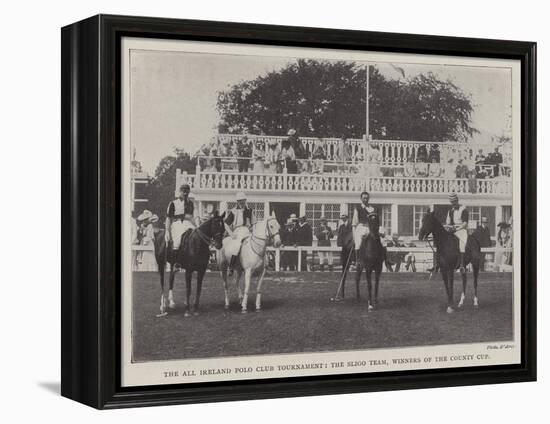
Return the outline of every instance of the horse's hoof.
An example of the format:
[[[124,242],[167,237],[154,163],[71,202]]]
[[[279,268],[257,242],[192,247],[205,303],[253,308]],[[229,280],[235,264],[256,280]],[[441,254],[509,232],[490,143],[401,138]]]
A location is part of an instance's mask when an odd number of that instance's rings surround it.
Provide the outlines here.
[[[369,304],[368,306],[368,310],[369,312],[374,311],[375,307],[373,305]]]
[[[258,306],[255,310],[256,313],[257,311],[257,313],[262,311],[261,307],[259,308]]]
[[[169,307],[171,309],[175,309],[176,305],[174,301],[170,301],[169,304],[168,308]]]
[[[225,310],[229,310],[230,309],[230,305],[226,304],[225,306],[224,304],[224,308]]]
[[[479,303],[477,298],[474,298],[474,302],[473,304],[474,308],[478,308],[479,307]]]
[[[249,312],[245,309],[242,309],[241,312],[241,314],[246,314]]]
[[[452,307],[448,306],[446,312],[448,313],[446,314],[450,314],[454,313],[454,309]]]
[[[162,312],[156,315],[157,318],[163,317],[169,314],[166,312]]]
[[[184,313],[184,317],[188,317],[192,315],[190,313],[189,311],[185,311]]]
[[[200,314],[200,312],[198,311],[194,311],[193,314],[193,316],[199,316]]]

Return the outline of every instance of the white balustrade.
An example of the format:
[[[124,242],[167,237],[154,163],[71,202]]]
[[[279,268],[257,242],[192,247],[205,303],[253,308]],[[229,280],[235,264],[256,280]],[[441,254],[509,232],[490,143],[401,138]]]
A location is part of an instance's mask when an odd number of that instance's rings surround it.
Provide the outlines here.
[[[390,193],[409,193],[442,194],[451,192],[486,195],[512,195],[512,184],[511,179],[504,177],[475,180],[475,185],[471,185],[469,179],[450,179],[434,177],[408,177],[366,176],[355,174],[276,174],[262,173],[214,172],[204,171],[197,175],[180,174],[176,187],[184,183],[190,184],[193,191],[198,192],[202,190],[257,191],[272,192],[311,192],[334,193],[338,192],[355,193],[366,190],[371,192]]]

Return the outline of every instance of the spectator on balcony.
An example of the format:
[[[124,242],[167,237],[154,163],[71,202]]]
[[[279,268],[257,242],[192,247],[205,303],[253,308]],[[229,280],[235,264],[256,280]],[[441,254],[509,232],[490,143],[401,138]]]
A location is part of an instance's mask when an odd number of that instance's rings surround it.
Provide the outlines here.
[[[290,137],[282,142],[282,149],[281,154],[282,158],[285,162],[286,169],[288,174],[297,174],[298,170],[295,152]]]
[[[368,159],[369,165],[369,176],[382,176],[381,168],[382,156],[378,143],[370,146]]]
[[[424,162],[424,163],[428,161],[428,152],[425,144],[423,144],[418,148],[416,156],[416,162]]]
[[[266,152],[265,161],[268,167],[269,172],[275,174],[282,173],[283,169],[283,158],[281,148],[278,143],[276,139],[271,139],[268,144],[268,148]]]
[[[238,168],[239,172],[247,173],[249,169],[250,159],[252,155],[252,148],[249,140],[246,134],[237,142],[237,154],[239,158],[237,161],[238,163]]]
[[[253,173],[264,173],[265,150],[265,143],[261,140],[256,140],[253,147],[252,158],[253,156]]]
[[[431,144],[430,147],[428,157],[428,162],[432,164],[435,163],[440,163],[440,152],[438,144]]]
[[[469,171],[467,165],[464,164],[463,159],[459,159],[458,162],[455,172],[455,174],[456,178],[463,179],[468,178]]]
[[[418,177],[427,177],[428,175],[428,163],[424,162],[417,162],[415,165],[415,175]]]
[[[288,136],[287,140],[292,148],[294,157],[294,162],[296,166],[296,172],[292,172],[295,173],[302,172],[302,164],[304,160],[308,159],[308,153],[305,148],[302,142],[299,138],[295,129],[290,129],[287,134]],[[296,164],[296,159],[298,161]],[[290,173],[288,169],[286,170]]]
[[[477,191],[477,175],[475,170],[470,170],[468,173],[468,191],[474,195]]]
[[[319,174],[323,174],[324,162],[326,159],[326,154],[323,140],[321,138],[317,138],[314,143],[312,154],[313,166],[313,173]]]
[[[341,164],[338,169],[341,173],[345,173],[348,169],[346,164],[351,160],[352,154],[351,147],[345,135],[341,137],[341,138],[337,146],[337,159]]]
[[[221,172],[222,166],[222,164],[219,152],[217,147],[213,147],[210,152],[207,168],[209,168],[210,171],[214,172]]]
[[[429,176],[435,178],[441,177],[442,171],[439,161],[434,157],[429,165]]]
[[[501,153],[499,151],[499,147],[497,146],[491,154],[489,154],[486,160],[486,163],[494,166],[494,170],[493,175],[496,177],[498,177],[500,173],[500,169],[499,169],[503,162],[503,158]]]
[[[414,157],[412,153],[411,153],[408,158],[406,163],[404,165],[404,170],[403,172],[405,177],[414,177],[415,175],[415,168]]]
[[[479,149],[477,154],[476,155],[474,160],[476,165],[481,165],[486,163],[486,157],[483,152],[483,149]]]
[[[446,179],[452,179],[456,178],[456,167],[455,167],[453,158],[449,158],[445,167],[444,171],[444,175]]]
[[[306,216],[302,215],[299,219],[297,224],[295,227],[295,232],[296,242],[297,246],[304,246],[311,247],[313,240],[313,232],[311,226],[307,220]],[[307,262],[307,251],[302,249],[301,256],[301,267],[300,271],[308,271]]]
[[[317,246],[322,247],[331,247],[331,240],[334,236],[332,229],[328,226],[326,217],[321,217],[319,226],[315,230],[315,235],[317,239]],[[332,252],[322,251],[318,251],[319,255],[320,271],[324,271],[325,262],[327,262],[329,269],[329,271],[333,272],[333,259]]]

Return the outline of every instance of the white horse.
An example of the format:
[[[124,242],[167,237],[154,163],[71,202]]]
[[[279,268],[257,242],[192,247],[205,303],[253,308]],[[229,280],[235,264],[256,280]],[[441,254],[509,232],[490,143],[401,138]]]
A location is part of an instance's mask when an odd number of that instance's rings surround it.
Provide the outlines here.
[[[261,269],[261,274],[257,284],[256,305],[256,311],[261,311],[261,290],[267,264],[266,249],[269,244],[278,247],[282,244],[279,233],[280,226],[276,219],[274,213],[271,216],[264,220],[258,222],[253,225],[251,234],[243,241],[235,268],[235,282],[242,308],[241,312],[246,314],[247,310],[248,295],[251,281],[252,273]],[[223,241],[222,249],[218,250],[217,255],[217,259],[223,280],[225,295],[225,309],[229,308],[230,304],[228,288],[227,271],[229,262],[231,258],[226,251],[232,251],[228,247],[230,243],[240,242],[239,240],[235,240],[230,237],[226,237]],[[244,294],[240,284],[240,281],[243,271],[245,275],[245,281]]]

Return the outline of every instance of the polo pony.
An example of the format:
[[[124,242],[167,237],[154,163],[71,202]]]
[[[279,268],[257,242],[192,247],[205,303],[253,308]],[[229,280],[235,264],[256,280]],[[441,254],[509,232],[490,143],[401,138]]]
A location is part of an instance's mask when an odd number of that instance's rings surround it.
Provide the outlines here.
[[[460,264],[459,240],[440,223],[434,213],[428,210],[422,221],[422,223],[419,233],[419,240],[427,240],[428,236],[432,233],[434,243],[436,250],[437,263],[441,271],[442,276],[447,296],[447,313],[453,313],[454,281],[454,271],[459,268]],[[481,256],[480,245],[476,237],[469,236],[467,240],[464,256],[464,267],[472,263],[473,275],[474,297],[474,307],[479,307],[477,287]],[[457,306],[461,308],[465,301],[467,282],[467,276],[465,268],[461,273],[463,285],[463,289],[460,300]]]
[[[252,274],[256,272],[261,272],[257,285],[255,306],[258,313],[261,309],[261,296],[262,285],[266,270],[267,264],[267,258],[266,254],[267,246],[271,245],[278,248],[281,244],[279,231],[280,227],[273,212],[271,216],[254,224],[250,235],[244,239],[234,268],[235,276],[235,285],[238,291],[239,300],[241,304],[241,312],[246,313]],[[239,242],[238,240],[233,240],[230,236],[223,239],[223,246],[217,253],[217,259],[223,281],[225,296],[225,309],[230,308],[230,302],[228,288],[228,267],[231,258],[226,252],[227,248],[230,243]],[[244,271],[245,282],[244,291],[241,287],[240,280]]]
[[[195,316],[199,314],[199,304],[202,287],[202,283],[210,258],[210,245],[219,250],[222,246],[222,240],[225,229],[224,224],[225,213],[221,215],[215,211],[212,217],[194,229],[184,233],[178,250],[169,254],[165,239],[165,230],[161,230],[155,237],[154,241],[155,253],[160,279],[161,293],[160,312],[159,317],[167,315],[167,303],[164,286],[166,263],[170,264],[168,307],[174,310],[175,304],[173,297],[173,290],[177,269],[176,265],[185,270],[186,292],[186,303],[184,316],[189,316],[192,312]],[[192,308],[190,304],[192,275],[197,271],[197,282],[195,300]]]

